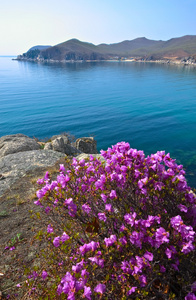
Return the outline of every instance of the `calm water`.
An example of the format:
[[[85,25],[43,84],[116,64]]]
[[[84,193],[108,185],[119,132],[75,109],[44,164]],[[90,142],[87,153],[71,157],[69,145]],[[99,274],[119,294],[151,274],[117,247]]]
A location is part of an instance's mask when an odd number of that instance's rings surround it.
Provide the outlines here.
[[[130,143],[131,147],[144,150],[147,155],[160,149],[171,153],[172,157],[176,158],[186,168],[189,184],[196,187],[196,68],[192,67],[172,66],[145,63],[113,62],[89,63],[41,64],[26,62],[12,61],[10,57],[0,57],[0,136],[17,133],[22,133],[32,137],[44,138],[67,131],[77,137],[93,135],[98,143],[98,149],[104,149],[120,141],[126,141]]]

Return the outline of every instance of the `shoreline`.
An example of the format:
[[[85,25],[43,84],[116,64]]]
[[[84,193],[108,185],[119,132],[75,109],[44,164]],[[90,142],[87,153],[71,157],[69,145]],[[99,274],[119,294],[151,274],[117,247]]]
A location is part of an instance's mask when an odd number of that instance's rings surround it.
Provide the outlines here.
[[[174,65],[187,66],[191,66],[195,67],[196,66],[196,62],[188,61],[190,60],[185,61],[179,60],[163,59],[157,60],[149,60],[133,58],[134,59],[117,59],[97,60],[63,60],[43,59],[30,59],[18,58],[14,58],[11,60],[23,61],[27,62],[46,63],[63,63],[61,64],[70,63],[78,63],[104,62],[127,62],[146,63],[154,63],[161,64]]]

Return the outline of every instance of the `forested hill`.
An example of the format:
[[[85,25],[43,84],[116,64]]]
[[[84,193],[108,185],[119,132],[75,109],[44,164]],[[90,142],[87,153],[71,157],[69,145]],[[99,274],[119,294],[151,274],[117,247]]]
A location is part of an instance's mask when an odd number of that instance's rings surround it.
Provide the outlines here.
[[[18,59],[48,60],[64,61],[68,60],[96,60],[137,58],[153,60],[164,59],[183,59],[181,58],[192,56],[196,58],[196,35],[187,35],[179,38],[173,38],[167,41],[158,40],[158,41],[148,39],[144,37],[131,40],[126,40],[119,43],[94,45],[95,44],[80,41],[76,39],[72,39],[54,46],[39,46],[31,48],[28,52],[18,56]]]

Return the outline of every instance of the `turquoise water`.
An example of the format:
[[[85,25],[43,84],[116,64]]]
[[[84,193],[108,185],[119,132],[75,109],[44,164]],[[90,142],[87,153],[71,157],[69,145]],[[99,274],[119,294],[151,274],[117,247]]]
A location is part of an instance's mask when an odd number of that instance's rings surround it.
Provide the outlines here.
[[[93,135],[97,141],[99,150],[104,149],[120,141],[126,141],[130,143],[131,147],[144,150],[147,155],[160,149],[171,153],[172,157],[177,159],[186,168],[189,184],[196,187],[196,68],[185,66],[172,66],[149,63],[115,62],[51,64],[42,64],[14,61],[9,57],[0,57],[0,136],[17,133],[23,133],[32,137],[44,138],[67,131],[77,137]]]

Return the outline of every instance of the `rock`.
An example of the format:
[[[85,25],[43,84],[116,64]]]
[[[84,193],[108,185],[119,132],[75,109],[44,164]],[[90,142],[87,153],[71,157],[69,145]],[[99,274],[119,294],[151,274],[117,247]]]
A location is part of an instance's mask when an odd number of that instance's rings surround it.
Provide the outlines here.
[[[73,156],[75,156],[81,153],[82,152],[73,146],[67,144],[67,145],[64,146],[64,148],[65,154]]]
[[[52,144],[51,142],[47,142],[44,147],[44,150],[52,150],[53,149]]]
[[[5,136],[0,138],[0,197],[5,191],[5,190],[9,189],[14,182],[20,178],[26,175],[26,173],[36,168],[41,168],[48,167],[54,165],[57,160],[66,155],[71,156],[76,156],[82,153],[93,154],[97,154],[96,143],[93,137],[85,137],[77,139],[75,143],[71,144],[68,136],[64,135],[53,136],[51,139],[51,142],[45,143],[44,150],[40,150],[40,145],[34,140],[22,134],[16,134]],[[85,156],[78,156],[80,160]],[[101,157],[99,154],[95,157]]]
[[[20,153],[10,154],[0,158],[0,166],[1,174],[4,179],[0,181],[0,197],[7,189],[11,188],[12,184],[17,180],[22,177],[26,175],[26,173],[34,169],[46,167],[53,166],[58,159],[65,156],[64,154],[49,150],[32,150],[34,151],[18,152]]]
[[[69,141],[67,137],[68,136],[64,136],[58,135],[60,136],[55,136],[51,138],[52,141],[45,144],[44,150],[52,150],[63,153],[69,156],[72,156],[77,155],[81,153],[81,151],[74,147],[75,146],[70,145]]]
[[[78,160],[80,160],[90,158],[91,155],[97,159],[101,160],[103,163],[105,160],[102,156],[101,154],[87,154],[83,153],[79,155],[75,158]]]
[[[52,141],[52,148],[55,152],[56,151],[64,153],[64,145],[65,147],[64,141],[62,137],[58,137]]]
[[[36,150],[40,149],[40,145],[33,139],[29,138],[29,137],[22,134],[17,134],[13,135],[10,135],[4,136],[0,138],[0,158],[14,153],[27,151]]]
[[[83,138],[78,138],[75,143],[76,144],[76,148],[82,152],[89,154],[96,154],[98,153],[97,148],[97,144],[93,137],[81,137]]]
[[[66,144],[70,144],[70,142],[68,136],[64,134],[60,134],[62,135],[55,135],[51,137],[51,141],[52,141],[60,137],[61,138],[63,139],[65,145]]]

